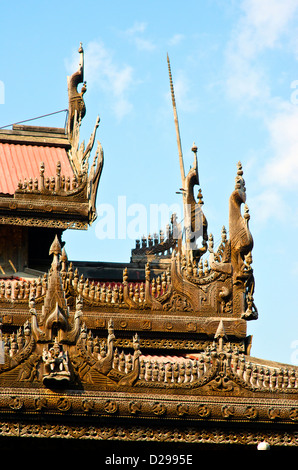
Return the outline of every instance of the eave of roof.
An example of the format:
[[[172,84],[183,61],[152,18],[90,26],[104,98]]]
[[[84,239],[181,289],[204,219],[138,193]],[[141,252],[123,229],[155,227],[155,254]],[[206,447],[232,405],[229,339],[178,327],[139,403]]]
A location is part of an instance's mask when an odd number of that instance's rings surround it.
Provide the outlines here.
[[[56,146],[66,148],[70,148],[71,145],[67,135],[64,128],[56,128],[35,126],[13,125],[12,130],[0,129],[0,142],[5,142],[19,144],[45,145]]]

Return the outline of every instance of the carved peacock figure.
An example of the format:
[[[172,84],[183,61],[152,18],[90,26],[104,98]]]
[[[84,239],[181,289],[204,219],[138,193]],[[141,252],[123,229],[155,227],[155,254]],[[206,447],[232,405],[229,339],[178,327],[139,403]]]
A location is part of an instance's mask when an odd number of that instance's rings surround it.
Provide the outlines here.
[[[246,201],[246,191],[241,162],[239,162],[235,182],[235,189],[231,195],[229,202],[229,224],[230,242],[231,262],[233,275],[234,295],[234,311],[238,310],[242,317],[248,320],[258,318],[258,313],[254,303],[253,295],[254,291],[254,280],[253,271],[250,265],[252,261],[251,253],[253,246],[253,239],[249,229],[249,221],[250,217],[248,207],[245,203]],[[244,213],[242,217],[241,208],[244,203]]]
[[[207,250],[208,233],[207,232],[208,225],[207,220],[202,210],[203,203],[201,189],[198,195],[199,198],[198,203],[195,199],[194,194],[194,186],[199,185],[199,181],[197,159],[197,148],[194,143],[192,149],[194,153],[194,163],[185,178],[184,186],[186,207],[187,208],[186,215],[186,236],[188,237],[188,241],[192,250],[194,260],[199,261],[201,257]],[[197,249],[196,241],[202,235],[202,247]]]
[[[243,172],[241,163],[239,161],[238,166],[237,175],[235,181],[235,189],[230,197],[229,204],[229,229],[231,249],[231,261],[233,269],[233,274],[234,282],[236,282],[238,277],[241,277],[245,269],[245,256],[252,251],[253,245],[253,239],[249,229],[249,221],[250,217],[247,205],[245,203],[246,201],[246,193],[245,182],[243,178]],[[241,204],[245,204],[244,208],[244,214],[242,217],[241,208]]]
[[[78,70],[69,77],[68,78],[69,109],[68,122],[68,132],[69,136],[73,136],[72,135],[74,124],[74,120],[83,119],[86,113],[86,109],[84,101],[83,96],[86,91],[86,83],[84,80],[84,55],[83,48],[81,43],[78,51],[80,55],[80,61],[79,65]],[[78,84],[82,83],[81,91],[78,91]],[[75,118],[75,114],[77,115]]]

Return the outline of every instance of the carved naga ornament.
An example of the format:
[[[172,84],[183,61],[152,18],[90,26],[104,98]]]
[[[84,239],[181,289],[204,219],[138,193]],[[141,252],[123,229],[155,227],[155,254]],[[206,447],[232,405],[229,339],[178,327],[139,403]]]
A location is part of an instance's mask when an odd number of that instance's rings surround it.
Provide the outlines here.
[[[103,168],[104,156],[101,143],[98,140],[96,150],[91,167],[89,172],[89,160],[94,144],[97,130],[100,120],[98,116],[92,133],[86,147],[84,141],[80,145],[80,130],[81,122],[86,113],[86,108],[83,96],[86,91],[86,83],[84,80],[84,51],[81,43],[78,51],[80,55],[80,60],[78,69],[75,73],[68,77],[68,92],[69,104],[67,128],[67,132],[71,147],[68,153],[69,159],[76,177],[86,181],[87,194],[89,205],[89,225],[97,218],[96,205],[96,199],[99,182]],[[81,91],[78,91],[78,84],[83,83]]]

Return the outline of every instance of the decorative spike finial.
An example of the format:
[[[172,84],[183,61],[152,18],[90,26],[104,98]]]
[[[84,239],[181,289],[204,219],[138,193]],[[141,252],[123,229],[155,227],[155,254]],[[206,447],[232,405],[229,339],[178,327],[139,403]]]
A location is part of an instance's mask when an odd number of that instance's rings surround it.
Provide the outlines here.
[[[198,149],[195,143],[196,142],[194,142],[191,150],[196,154]]]
[[[61,246],[59,241],[57,235],[56,235],[54,240],[50,248],[49,253],[49,254],[54,256],[53,257],[52,267],[54,266],[57,268],[59,264],[59,254],[60,256],[62,252],[61,250]]]
[[[197,199],[198,197],[198,204],[202,205],[204,204],[202,192],[201,187],[198,192]]]
[[[235,190],[239,189],[243,191],[244,192],[246,191],[245,184],[245,182],[243,178],[243,171],[241,162],[239,161],[237,165],[237,174],[235,180]]]
[[[215,339],[219,338],[219,349],[222,350],[223,348],[223,340],[225,339],[227,340],[228,338],[225,331],[224,325],[222,319],[221,319],[218,326],[217,330],[214,337]]]
[[[56,235],[54,240],[50,248],[49,252],[50,256],[52,254],[57,255],[61,254],[61,246],[59,241],[57,235]]]

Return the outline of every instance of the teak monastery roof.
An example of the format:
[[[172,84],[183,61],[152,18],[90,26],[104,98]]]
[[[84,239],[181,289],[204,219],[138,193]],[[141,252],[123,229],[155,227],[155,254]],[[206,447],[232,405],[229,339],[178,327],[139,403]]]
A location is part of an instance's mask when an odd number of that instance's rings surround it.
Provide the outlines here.
[[[68,260],[66,251],[56,235],[48,249],[52,259],[49,269],[36,275],[0,280],[0,301],[2,320],[2,360],[0,366],[0,436],[42,438],[159,442],[192,444],[237,445],[255,448],[259,442],[265,441],[274,447],[297,447],[298,397],[298,367],[250,357],[251,337],[247,335],[247,322],[257,320],[258,311],[254,301],[254,277],[252,265],[253,240],[249,227],[250,214],[246,201],[246,190],[241,162],[237,164],[235,184],[229,200],[229,229],[222,228],[221,243],[216,248],[203,209],[202,192],[194,198],[194,186],[199,185],[196,145],[193,145],[194,164],[185,176],[181,148],[179,152],[184,208],[191,208],[183,226],[173,216],[165,233],[137,241],[126,267],[119,263],[78,263]],[[83,50],[81,45],[79,70],[68,78],[69,110],[66,130],[15,125],[11,131],[0,130],[0,168],[3,176],[0,183],[0,225],[72,228],[85,228],[96,219],[95,201],[103,164],[103,151],[99,142],[92,165],[88,164],[99,120],[86,148],[79,144],[79,128],[86,111],[83,96],[86,90],[83,74]],[[174,115],[177,125],[177,114],[170,65],[168,60]],[[201,219],[200,232],[196,231],[196,216]]]

